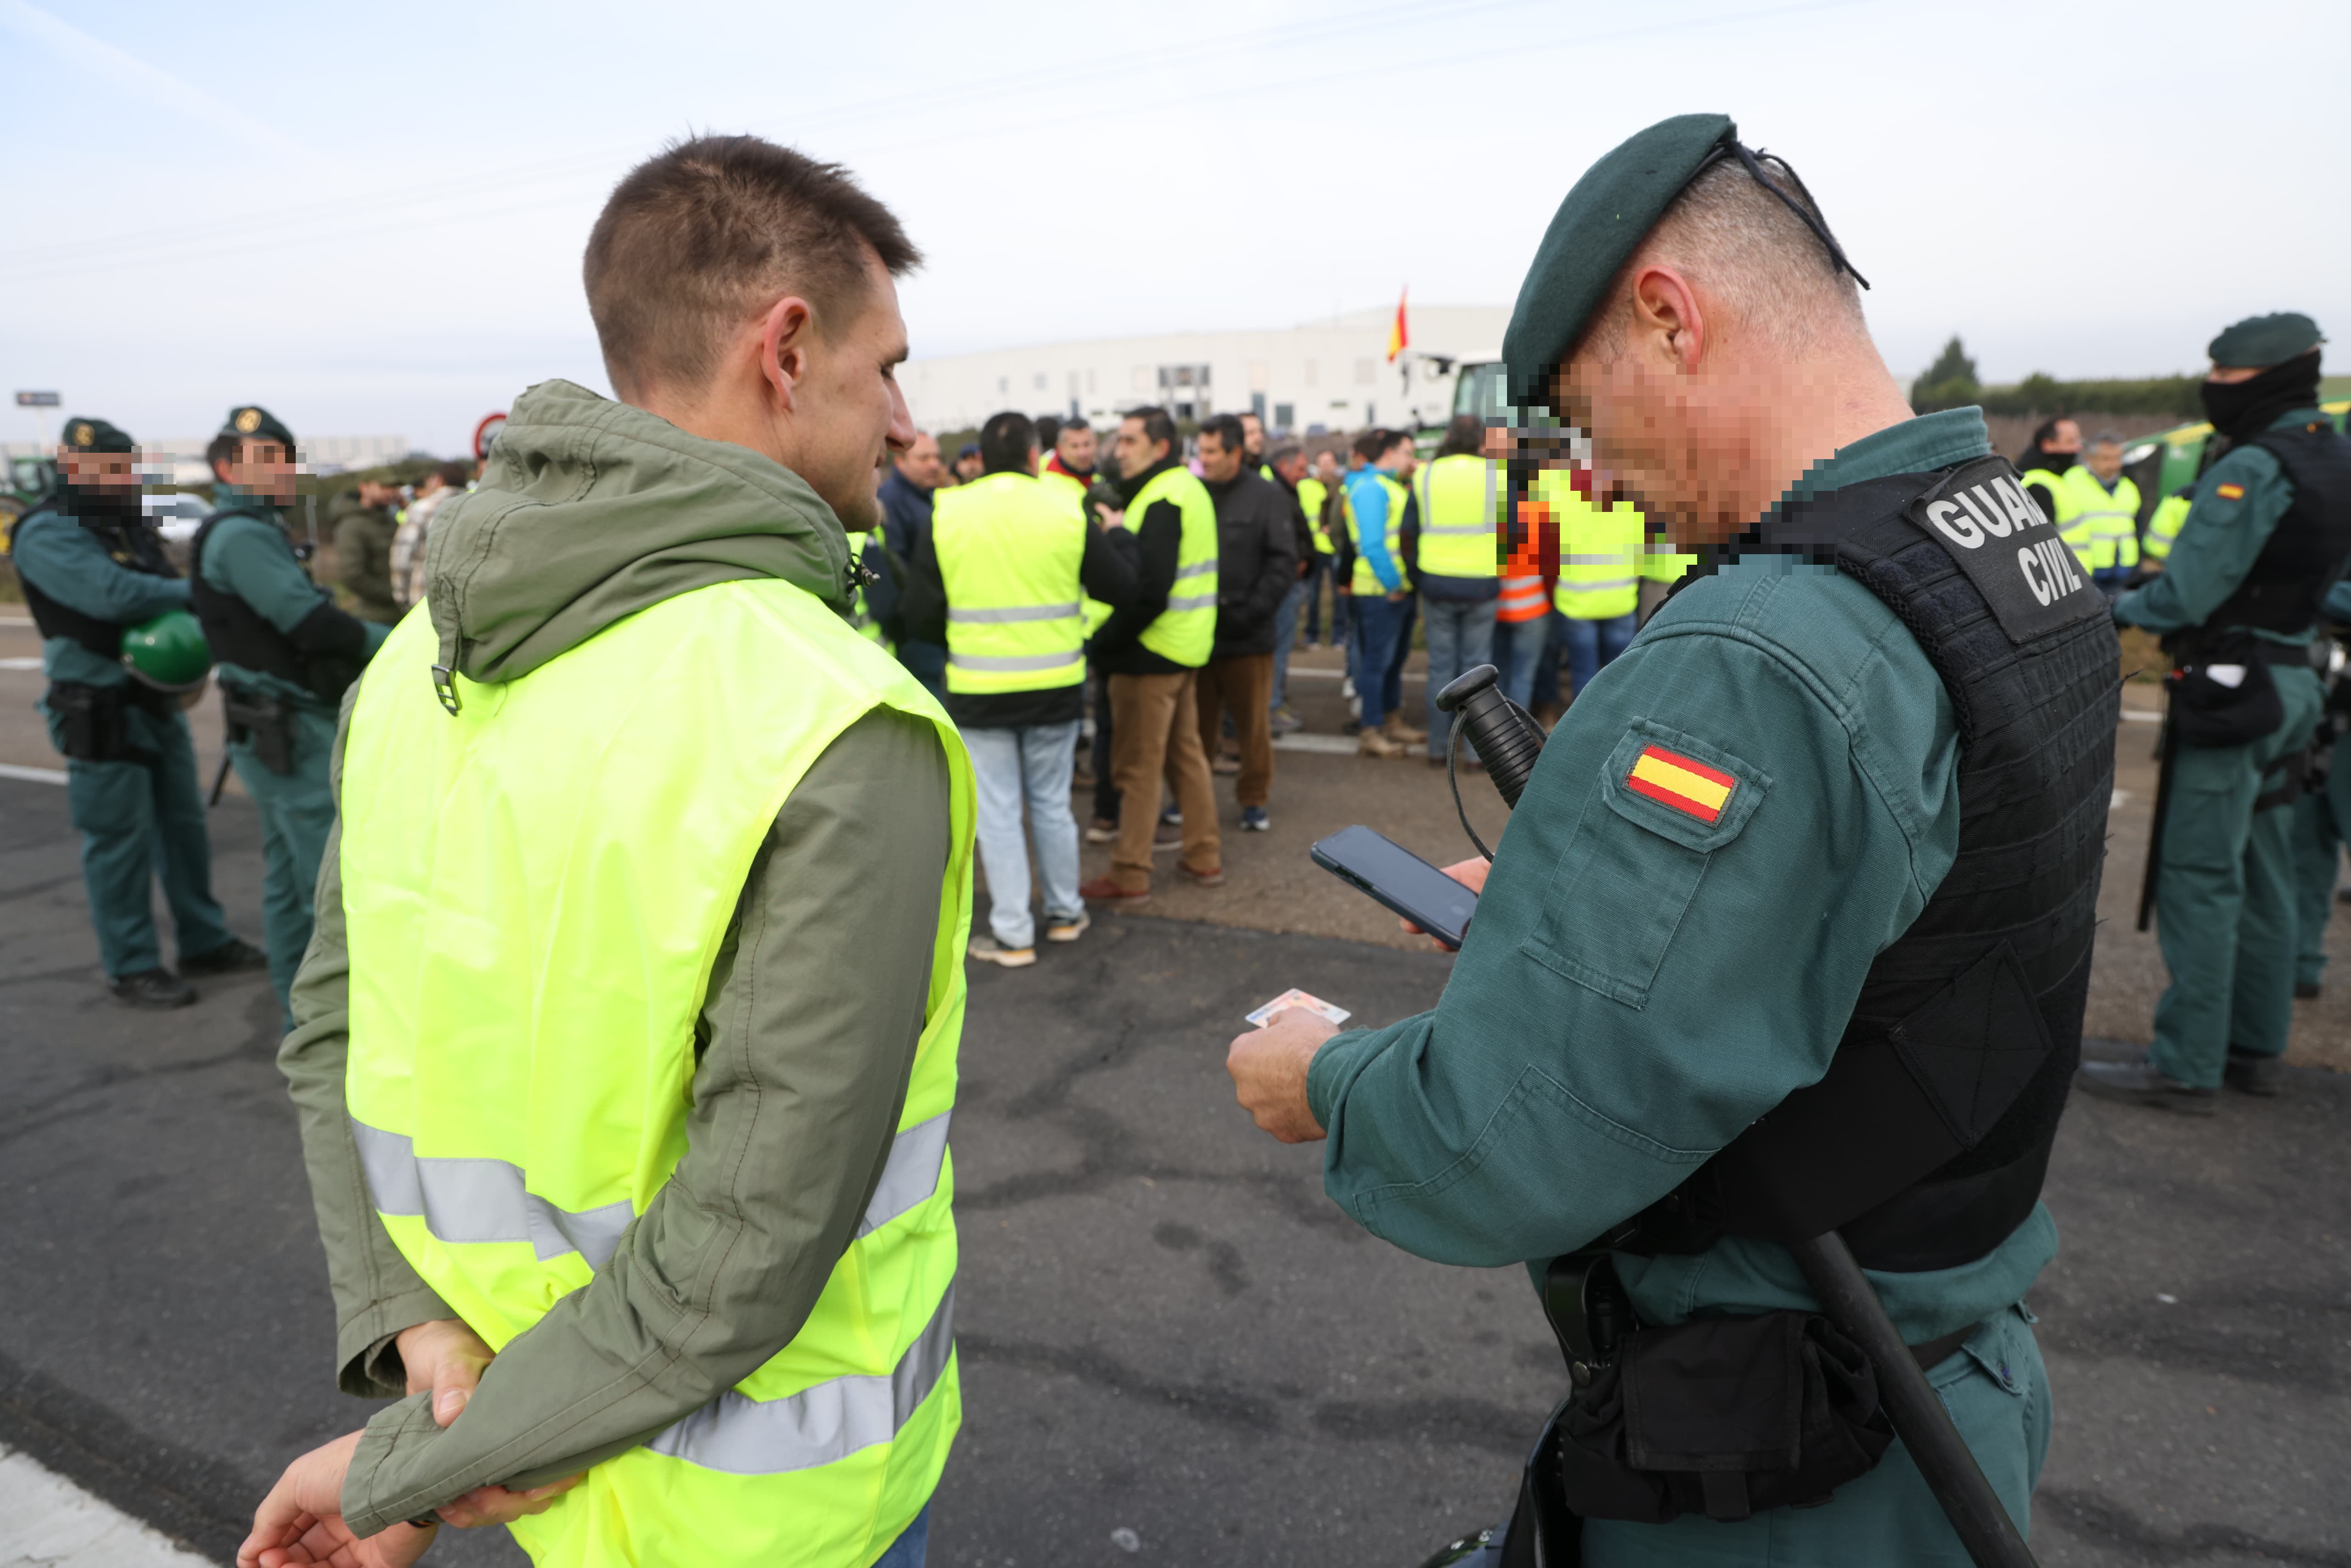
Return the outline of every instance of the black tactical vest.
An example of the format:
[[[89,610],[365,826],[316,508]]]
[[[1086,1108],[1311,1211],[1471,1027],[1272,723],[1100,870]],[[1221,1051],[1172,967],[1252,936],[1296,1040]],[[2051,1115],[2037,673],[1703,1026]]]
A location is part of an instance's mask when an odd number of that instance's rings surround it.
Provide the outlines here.
[[[164,554],[155,530],[143,517],[113,519],[84,518],[71,513],[72,495],[61,489],[46,497],[11,527],[9,542],[12,557],[17,531],[35,517],[46,514],[58,517],[89,531],[106,549],[110,559],[127,570],[168,578],[178,576]],[[110,661],[119,658],[123,624],[94,617],[57,601],[20,570],[16,573],[36,627],[44,638],[65,638]]]
[[[1902,1272],[1949,1268],[1984,1256],[2031,1214],[2079,1054],[2119,714],[2118,643],[2105,603],[2001,457],[1867,482],[1782,507],[1740,547],[1748,553],[1795,554],[1834,566],[1866,587],[1903,620],[1941,677],[1959,722],[1959,844],[1954,863],[1910,927],[1871,965],[1826,1076],[1782,1101],[1612,1243],[1637,1252],[1700,1251],[1728,1233],[1793,1241],[1839,1228],[1864,1266]]]
[[[2351,560],[2351,441],[2322,419],[2294,429],[2267,431],[2243,444],[2268,450],[2278,461],[2294,486],[2294,499],[2238,589],[2202,623],[2214,631],[2241,626],[2293,634],[2309,631],[2317,622],[2321,601]]]
[[[235,507],[213,513],[195,534],[192,547],[191,600],[216,662],[270,674],[307,689],[327,704],[335,704],[365,663],[366,635],[362,625],[327,598],[288,633],[280,631],[237,595],[213,587],[203,575],[204,552],[215,526],[231,516],[251,516],[277,527],[266,512]]]

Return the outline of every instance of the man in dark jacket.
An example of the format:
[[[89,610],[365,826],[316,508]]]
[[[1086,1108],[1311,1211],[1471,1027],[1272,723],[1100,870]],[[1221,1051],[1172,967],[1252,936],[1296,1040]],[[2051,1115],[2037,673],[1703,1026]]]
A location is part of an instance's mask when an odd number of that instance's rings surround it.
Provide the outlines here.
[[[883,538],[886,550],[899,563],[911,563],[921,546],[927,541],[932,524],[934,494],[946,476],[935,436],[919,432],[912,446],[896,457],[876,492],[883,512]],[[898,658],[933,695],[944,700],[946,650],[943,643],[901,635],[897,648]],[[895,605],[877,608],[876,613],[887,616]]]
[[[340,493],[330,505],[328,521],[335,549],[335,570],[343,608],[361,621],[388,624],[398,620],[402,611],[393,590],[391,568],[392,545],[399,525],[393,513],[402,498],[397,486],[363,478],[354,490]]]
[[[1297,577],[1299,517],[1295,493],[1260,476],[1249,463],[1241,419],[1226,413],[1203,424],[1197,440],[1203,479],[1215,505],[1218,536],[1218,595],[1214,649],[1197,681],[1198,727],[1203,747],[1217,772],[1237,772],[1236,797],[1244,831],[1266,831],[1273,764],[1270,721],[1276,613]],[[1221,750],[1222,715],[1228,708],[1233,716],[1239,760],[1228,764]]]

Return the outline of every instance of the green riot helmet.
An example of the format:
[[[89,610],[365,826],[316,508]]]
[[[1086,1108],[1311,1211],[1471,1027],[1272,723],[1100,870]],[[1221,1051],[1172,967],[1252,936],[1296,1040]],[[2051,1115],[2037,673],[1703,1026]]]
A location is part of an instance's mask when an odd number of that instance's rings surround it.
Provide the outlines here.
[[[120,643],[120,659],[133,679],[162,691],[181,694],[195,691],[203,685],[213,664],[210,649],[197,619],[188,612],[175,609],[125,629]]]

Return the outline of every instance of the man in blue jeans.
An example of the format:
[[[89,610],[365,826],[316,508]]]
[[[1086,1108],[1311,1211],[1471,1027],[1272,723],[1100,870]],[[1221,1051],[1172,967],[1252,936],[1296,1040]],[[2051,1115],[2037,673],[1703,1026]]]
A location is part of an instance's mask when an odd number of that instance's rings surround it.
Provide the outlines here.
[[[1414,518],[1406,532],[1405,554],[1420,592],[1428,662],[1425,695],[1428,717],[1426,740],[1430,763],[1443,766],[1450,722],[1436,704],[1442,688],[1470,668],[1490,662],[1499,603],[1497,517],[1501,484],[1499,462],[1484,455],[1488,429],[1479,415],[1455,415],[1434,459],[1413,476]]]
[[[1396,758],[1426,738],[1425,733],[1405,726],[1397,711],[1401,699],[1400,640],[1408,637],[1413,606],[1403,560],[1403,532],[1414,516],[1415,499],[1395,476],[1412,451],[1409,434],[1374,428],[1357,437],[1354,445],[1364,465],[1347,477],[1354,559],[1352,581],[1357,695],[1361,700],[1359,755]]]
[[[1079,830],[1069,802],[1085,678],[1083,601],[1087,596],[1121,609],[1136,591],[1123,529],[1107,533],[1070,486],[1040,483],[1036,426],[1023,414],[1003,412],[983,425],[979,445],[986,473],[973,482],[936,493],[930,528],[916,544],[902,607],[907,636],[944,644],[945,707],[962,735],[975,771],[977,845],[990,895],[989,932],[970,941],[969,956],[1013,969],[1035,964],[1036,922],[1030,907],[1030,839],[1044,893],[1046,941],[1074,942],[1090,924],[1079,889]]]

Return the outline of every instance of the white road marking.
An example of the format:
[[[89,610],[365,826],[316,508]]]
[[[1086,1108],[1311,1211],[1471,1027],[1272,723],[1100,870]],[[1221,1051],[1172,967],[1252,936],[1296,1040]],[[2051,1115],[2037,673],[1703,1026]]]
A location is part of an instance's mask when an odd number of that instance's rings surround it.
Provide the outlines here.
[[[68,780],[68,774],[63,770],[0,764],[0,779],[57,785],[65,785]],[[5,1563],[0,1562],[0,1568],[5,1568]]]
[[[32,626],[34,622],[29,615],[0,615],[0,626]]]
[[[2125,706],[2121,711],[2123,719],[2127,722],[2161,723],[2162,714],[2158,711]]]
[[[1353,737],[1297,732],[1277,735],[1272,742],[1276,749],[1336,755],[1353,755],[1358,749],[1358,741]]]
[[[22,1453],[0,1449],[0,1564],[9,1568],[204,1568],[210,1561],[176,1543],[156,1531],[51,1471]]]
[[[2116,789],[2112,791],[2110,801],[2110,810],[2118,810],[2133,798],[2131,791]]]
[[[0,671],[37,671],[42,668],[44,660],[38,656],[25,657],[12,656],[0,659]]]
[[[1288,675],[1291,678],[1304,677],[1319,679],[1344,680],[1346,672],[1343,669],[1306,667],[1292,664],[1288,670]],[[1424,672],[1405,671],[1401,677],[1405,682],[1425,682],[1426,677]]]

